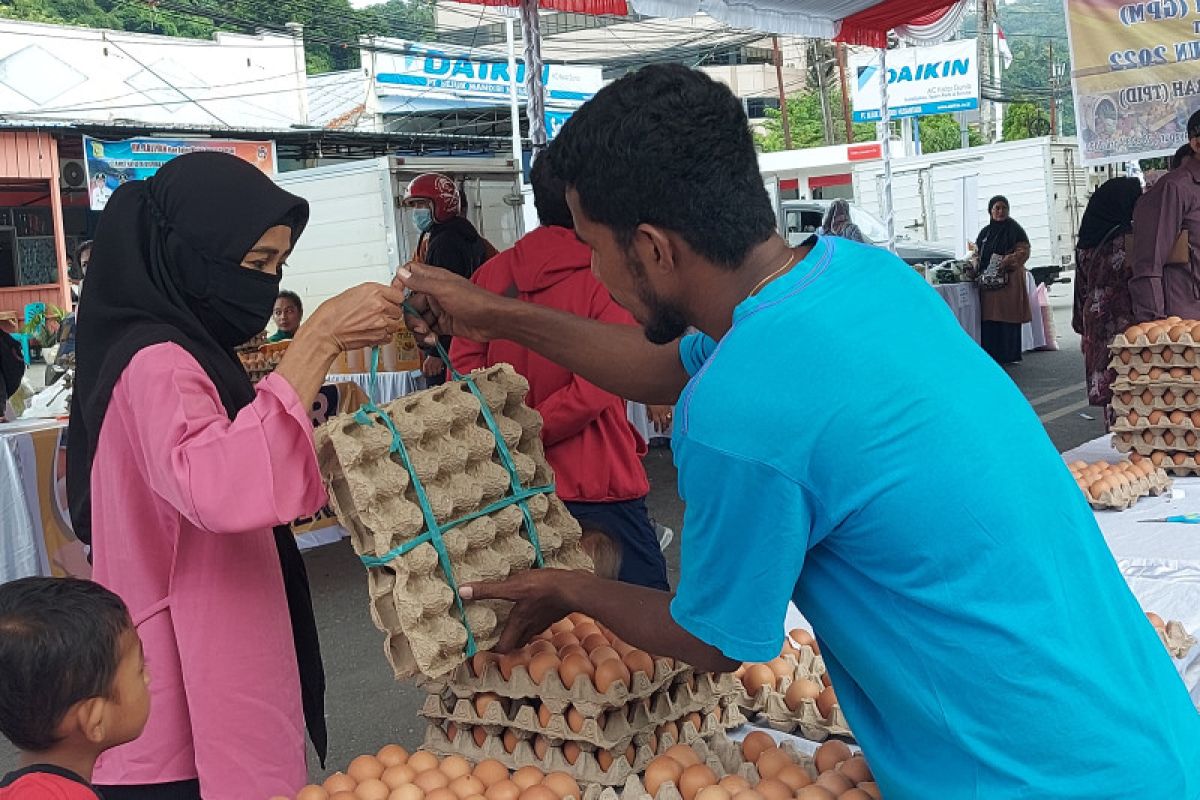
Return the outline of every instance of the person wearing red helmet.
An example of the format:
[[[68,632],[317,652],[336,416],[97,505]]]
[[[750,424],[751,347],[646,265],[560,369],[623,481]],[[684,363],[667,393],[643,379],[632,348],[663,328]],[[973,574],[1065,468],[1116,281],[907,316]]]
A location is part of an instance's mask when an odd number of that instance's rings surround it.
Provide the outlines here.
[[[459,188],[453,179],[441,173],[425,173],[414,178],[406,188],[402,206],[411,214],[412,221],[421,234],[416,253],[416,260],[451,271],[465,278],[470,278],[489,256],[489,247],[472,223],[462,215],[462,198]],[[436,355],[427,351],[423,369],[429,386],[444,383],[446,366]],[[442,344],[449,351],[450,337],[444,337]]]

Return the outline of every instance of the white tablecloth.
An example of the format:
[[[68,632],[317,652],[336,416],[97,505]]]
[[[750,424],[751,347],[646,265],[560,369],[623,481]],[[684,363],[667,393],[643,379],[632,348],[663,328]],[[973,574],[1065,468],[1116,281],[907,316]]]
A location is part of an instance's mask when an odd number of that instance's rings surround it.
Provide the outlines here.
[[[1200,478],[1175,478],[1174,486],[1179,497],[1169,495],[1141,499],[1132,509],[1124,511],[1097,511],[1096,519],[1126,581],[1144,609],[1157,613],[1166,620],[1179,620],[1192,635],[1200,635],[1200,526],[1175,523],[1144,523],[1139,520],[1162,518],[1170,515],[1200,512]],[[1110,437],[1105,435],[1063,454],[1065,462],[1118,461],[1125,458],[1110,447]],[[1200,706],[1200,646],[1194,646],[1184,659],[1175,661],[1195,704]]]
[[[370,398],[377,403],[386,403],[405,395],[425,388],[424,378],[420,370],[415,370],[410,372],[380,372],[376,374],[379,396]],[[349,374],[332,374],[327,377],[327,381],[331,382],[348,381],[355,383],[370,396],[371,392],[370,373],[351,373]]]
[[[949,306],[962,327],[977,343],[981,340],[981,311],[978,287],[973,283],[953,283],[932,286]],[[1032,275],[1026,272],[1026,288],[1029,293],[1032,322],[1022,325],[1022,350],[1028,351],[1044,347],[1047,343],[1037,296],[1037,288]]]

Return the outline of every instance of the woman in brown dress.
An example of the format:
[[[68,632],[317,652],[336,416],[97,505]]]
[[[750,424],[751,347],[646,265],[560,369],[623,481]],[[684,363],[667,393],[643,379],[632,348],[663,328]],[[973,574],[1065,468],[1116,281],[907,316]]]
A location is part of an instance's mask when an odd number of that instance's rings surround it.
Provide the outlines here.
[[[1000,258],[1000,267],[1008,276],[1008,282],[1003,288],[987,289],[980,287],[981,309],[981,345],[1001,366],[1022,361],[1021,325],[1032,320],[1024,266],[1030,255],[1029,239],[1022,227],[1009,216],[1009,202],[1004,196],[996,196],[990,200],[988,206],[991,222],[981,230],[975,244],[979,270],[981,274],[988,268],[994,255]]]

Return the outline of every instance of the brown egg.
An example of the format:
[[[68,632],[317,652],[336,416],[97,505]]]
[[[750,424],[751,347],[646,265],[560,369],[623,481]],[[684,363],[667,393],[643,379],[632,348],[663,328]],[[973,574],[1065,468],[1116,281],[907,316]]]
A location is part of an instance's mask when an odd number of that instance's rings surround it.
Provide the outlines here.
[[[746,779],[738,775],[728,775],[720,780],[718,785],[730,793],[730,795],[735,795],[742,791],[749,789],[750,786]]]
[[[548,705],[543,704],[538,708],[537,715],[539,724],[544,728],[550,725],[552,717],[552,713]]]
[[[512,653],[501,656],[499,662],[499,666],[501,674],[504,680],[511,680],[513,672],[519,667],[523,667],[527,668],[529,664],[528,653],[521,651],[517,651]]]
[[[634,649],[622,657],[623,662],[632,675],[640,672],[651,678],[653,677],[655,671],[654,666],[654,660],[650,655],[643,651]]]
[[[412,768],[415,773],[420,774],[431,769],[436,769],[439,765],[438,757],[426,751],[418,750],[410,755],[407,765]]]
[[[767,662],[767,665],[776,676],[776,686],[784,679],[790,677],[794,674],[795,668],[790,662],[780,657]]]
[[[1129,380],[1132,382],[1138,381],[1141,377],[1141,373],[1136,369],[1130,369],[1128,375]]]
[[[506,728],[502,735],[502,743],[506,752],[510,754],[514,752],[519,741],[519,737],[514,729]]]
[[[588,635],[580,640],[580,644],[589,654],[601,647],[612,649],[609,640],[601,633],[598,631]]]
[[[865,792],[873,800],[881,800],[882,796],[877,784],[874,781],[870,781],[859,784],[858,788]]]
[[[427,794],[436,789],[448,787],[450,780],[447,776],[438,769],[432,769],[418,774],[413,781],[415,785],[422,789]]]
[[[563,659],[559,668],[559,675],[564,686],[569,689],[573,688],[578,680],[582,677],[591,678],[594,673],[594,669],[590,660],[585,656],[577,654],[570,654]]]
[[[482,718],[486,716],[488,710],[492,705],[500,702],[499,696],[491,692],[484,692],[475,696],[473,703],[477,715]]]
[[[678,725],[673,721],[669,721],[661,724],[656,730],[656,734],[660,742],[669,735],[673,743],[679,742],[680,738],[680,733]]]
[[[459,800],[457,796],[448,788],[439,788],[427,792],[425,800]]]
[[[1124,364],[1128,364],[1132,361],[1132,356],[1131,352],[1127,350],[1123,350],[1119,355],[1120,360]]]
[[[540,760],[544,761],[549,751],[549,740],[544,736],[538,735],[533,738],[532,746],[535,756]]]
[[[827,686],[816,699],[817,708],[821,716],[826,720],[830,719],[834,707],[837,703],[837,698],[834,690],[831,686]],[[1109,485],[1104,481],[1099,481],[1098,484]],[[1093,492],[1097,485],[1093,484]]]
[[[390,794],[388,800],[423,800],[424,796],[424,792],[414,784],[410,783],[396,788]]]
[[[330,795],[330,800],[359,800],[358,796],[353,791],[339,791]]]
[[[522,791],[541,783],[545,776],[541,770],[533,766],[527,766],[519,769],[513,774],[511,780]]]
[[[854,788],[854,784],[848,778],[834,770],[830,770],[821,774],[817,779],[815,783],[828,789],[836,795],[839,795],[848,790]]]
[[[554,791],[557,796],[564,799],[570,797],[582,799],[582,791],[578,783],[570,774],[560,771],[548,773],[541,784]]]
[[[1173,463],[1177,466],[1183,466],[1188,459],[1188,454],[1183,452],[1177,452],[1171,456]]]
[[[601,771],[607,773],[614,761],[614,754],[610,751],[602,749],[595,751],[595,757]]]
[[[482,677],[486,671],[488,664],[497,660],[497,656],[491,652],[481,651],[472,656],[470,663],[470,667],[472,674],[476,677]]]
[[[572,632],[580,642],[592,635],[603,635],[599,627],[593,622],[588,621],[576,626]]]
[[[822,744],[814,754],[814,763],[819,773],[824,773],[835,768],[842,762],[852,757],[852,753],[846,744],[838,740],[831,739]]]
[[[488,737],[486,729],[481,726],[475,726],[471,732],[472,738],[477,747],[483,747]]]
[[[307,785],[296,795],[296,800],[328,800],[328,794],[323,787],[316,785]]]
[[[575,765],[583,752],[578,742],[568,741],[562,745],[562,754],[569,764]]]
[[[664,755],[656,758],[647,765],[644,775],[643,783],[647,791],[652,797],[658,794],[659,789],[664,783],[673,782],[677,787],[684,768],[673,759]]]
[[[551,625],[549,631],[553,634],[564,632],[569,632],[574,629],[575,623],[569,615]]]
[[[565,716],[566,722],[570,730],[577,733],[581,731],[585,723],[585,719],[581,712],[573,706],[568,706]]]
[[[346,771],[347,775],[354,779],[357,784],[370,779],[378,779],[382,774],[385,768],[382,762],[374,756],[368,755],[363,755],[352,760]]]
[[[543,785],[536,785],[523,790],[520,796],[520,800],[560,800],[560,797],[551,789]]]
[[[463,756],[451,755],[442,760],[438,768],[452,780],[463,776],[470,775],[472,769],[471,765]]]
[[[838,800],[872,800],[872,796],[868,793],[860,788],[851,788],[838,796]]]
[[[764,800],[762,795],[752,789],[746,789],[734,795],[732,800]]]
[[[756,697],[764,686],[774,690],[777,685],[777,679],[775,674],[766,664],[756,664],[748,667],[741,680],[748,694],[752,697]]]
[[[629,670],[614,652],[613,658],[598,664],[595,669],[594,682],[596,690],[601,693],[607,693],[619,684],[627,688],[631,685]]]
[[[760,731],[755,731],[746,736],[742,744],[742,752],[745,760],[750,763],[756,763],[761,755],[766,751],[776,749],[777,745],[774,739],[764,732]]]
[[[1146,616],[1154,628],[1164,629],[1166,624],[1161,616],[1153,612],[1146,612]]]
[[[326,779],[323,784],[323,787],[327,793],[331,795],[341,792],[353,792],[357,785],[357,781],[345,773],[338,771]]]
[[[616,650],[607,644],[605,644],[590,651],[589,657],[593,664],[597,667],[606,661],[611,660],[621,661],[621,657]]]
[[[506,778],[493,784],[486,790],[485,795],[486,800],[517,800],[520,794],[521,790],[518,786],[509,779]]]
[[[789,687],[785,695],[785,702],[788,708],[794,712],[800,708],[804,700],[810,699],[815,701],[820,694],[823,687],[816,682],[806,678],[797,678]]]
[[[499,782],[507,780],[509,774],[507,768],[497,760],[493,759],[487,759],[480,762],[476,765],[471,774],[481,782],[485,788],[489,788]]]
[[[590,658],[585,650],[580,645],[576,644],[574,645],[569,645],[558,651],[558,657],[560,662],[571,655],[577,655],[583,658],[588,659],[590,664]]]
[[[1144,333],[1144,325],[1136,324],[1126,329],[1124,335],[1126,340],[1131,342]]]
[[[1171,390],[1166,390],[1162,396],[1163,403],[1168,406],[1174,405],[1176,400],[1176,394]],[[1200,370],[1192,370],[1195,374],[1193,379],[1200,380]]]
[[[761,777],[765,779],[774,779],[782,769],[793,763],[788,754],[781,750],[774,748],[762,753],[756,762],[757,769]]]
[[[555,652],[541,652],[531,657],[528,669],[531,679],[535,685],[541,686],[547,674],[552,671],[558,671],[560,663],[558,658]]]
[[[458,738],[459,730],[458,726],[452,722],[447,724],[446,733],[447,737],[451,742],[455,742]]]
[[[415,779],[416,774],[412,767],[406,764],[402,764],[387,768],[381,776],[381,780],[391,789],[395,789],[406,784],[410,784]]]
[[[554,635],[551,641],[555,648],[559,650],[570,645],[579,645],[579,639],[572,633],[566,632],[562,632]]]
[[[384,782],[377,778],[372,778],[360,782],[356,788],[355,792],[356,796],[362,800],[387,800],[391,790]]]
[[[703,729],[704,721],[703,717],[697,712],[691,712],[685,718],[685,722],[690,723],[696,733],[700,733]],[[681,723],[681,736],[683,732],[683,726]]]
[[[791,788],[779,780],[772,778],[760,780],[754,790],[767,800],[793,800],[794,791]]]
[[[701,789],[695,796],[695,800],[731,800],[732,796],[728,790],[719,785],[717,786],[709,786]]]
[[[717,784],[718,778],[711,768],[701,763],[697,763],[685,768],[679,780],[679,788],[684,800],[694,800],[700,790]]]
[[[1161,466],[1166,459],[1166,454],[1160,451],[1155,451],[1150,456],[1151,463],[1156,466]]]
[[[838,765],[837,769],[854,783],[857,784],[874,780],[873,776],[869,768],[865,759],[862,755],[855,755]]]
[[[787,785],[794,791],[809,785],[813,782],[807,771],[798,765],[792,764],[785,767],[778,772],[775,779]]]
[[[668,749],[663,755],[676,761],[685,769],[689,767],[702,764],[702,760],[691,746],[680,744],[676,744]]]
[[[470,797],[484,794],[486,788],[482,781],[470,775],[462,775],[452,780],[448,788],[461,800],[466,800]]]

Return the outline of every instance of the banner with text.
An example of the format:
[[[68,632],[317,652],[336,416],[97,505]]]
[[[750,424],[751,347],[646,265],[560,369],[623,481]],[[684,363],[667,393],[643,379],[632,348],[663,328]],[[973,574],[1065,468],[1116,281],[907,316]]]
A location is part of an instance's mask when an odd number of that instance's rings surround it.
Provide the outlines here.
[[[979,86],[976,39],[965,39],[928,47],[919,47],[890,50],[887,55],[889,116],[894,119],[924,115],[977,109],[979,105]],[[851,57],[853,81],[852,90],[853,117],[855,122],[878,122],[881,116],[880,64],[878,51],[872,51]]]
[[[128,181],[149,178],[170,160],[185,153],[216,151],[234,155],[250,163],[269,175],[276,172],[275,145],[273,141],[166,138],[155,137],[135,138],[118,141],[104,141],[83,136],[83,145],[86,175],[91,210],[102,210],[115,188]]]
[[[1188,116],[1200,106],[1200,9],[1191,0],[1151,0],[1147,2],[1127,2],[1123,0],[1065,0],[1071,53],[1072,78],[1079,140],[1084,164],[1101,164],[1170,154],[1187,141],[1186,127]]]

